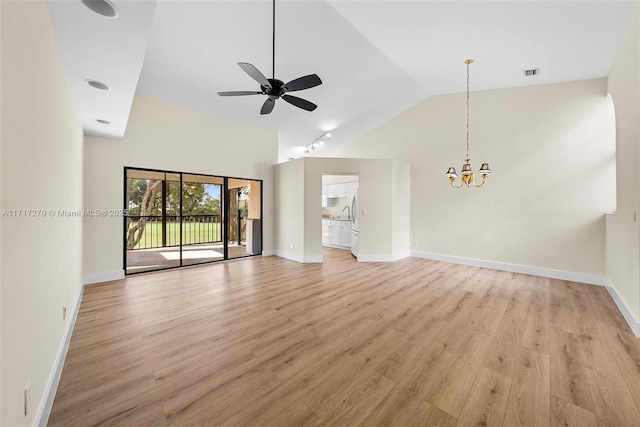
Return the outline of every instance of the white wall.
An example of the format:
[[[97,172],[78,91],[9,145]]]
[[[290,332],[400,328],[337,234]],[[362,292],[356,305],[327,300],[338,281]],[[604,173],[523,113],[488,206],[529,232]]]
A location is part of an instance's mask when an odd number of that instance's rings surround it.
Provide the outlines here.
[[[57,217],[48,212],[53,209],[78,210],[82,209],[82,130],[45,2],[39,1],[2,1],[1,27],[2,85],[1,109],[2,113],[0,185],[1,209],[45,209],[47,217],[2,216],[1,264],[1,364],[0,371],[2,399],[0,425],[9,426],[32,425],[51,376],[69,319],[62,320],[62,306],[72,311],[81,290],[82,225],[79,217]],[[32,403],[30,415],[23,415],[23,390],[31,380]]]
[[[304,242],[305,238],[304,231],[304,163],[302,159],[288,161],[275,166],[275,215],[276,219],[275,228],[275,250],[278,255],[301,262],[304,260]]]
[[[615,208],[615,157],[613,109],[607,96],[605,79],[475,92],[471,92],[471,157],[476,171],[482,162],[489,162],[493,172],[484,188],[452,189],[445,175],[446,167],[455,166],[459,173],[465,157],[465,93],[431,97],[355,141],[336,154],[349,157],[393,158],[411,163],[411,243],[415,253],[430,256],[436,254],[575,273],[584,280],[601,280],[604,275],[604,214]]]
[[[122,140],[113,140],[90,136],[86,136],[84,161],[85,166],[84,209],[121,209],[123,205],[123,168],[127,166],[217,175],[264,180],[263,219],[263,250],[270,250],[274,247],[273,224],[273,166],[277,161],[277,133],[264,130],[137,94],[134,100],[125,136]],[[84,218],[84,269],[85,281],[91,282],[123,273],[123,218],[99,218]]]
[[[304,182],[302,211],[296,203],[295,208],[291,197],[300,198],[300,189],[296,187],[286,199],[277,202],[278,226],[276,230],[279,255],[305,262],[318,262],[322,261],[321,222],[322,213],[321,200],[323,175],[358,175],[360,204],[359,231],[360,250],[359,261],[388,261],[408,255],[408,223],[394,227],[394,203],[403,204],[401,200],[396,201],[395,197],[401,196],[405,193],[394,194],[394,186],[408,188],[408,166],[392,160],[369,159],[303,158],[277,165],[278,187],[282,187],[282,180]],[[294,252],[294,258],[287,255],[291,236],[299,236],[303,241],[303,248]],[[366,215],[362,215],[362,210],[366,211]],[[298,219],[303,218],[302,225]],[[401,247],[404,241],[405,247]]]
[[[393,216],[392,225],[392,251],[395,259],[406,257],[410,255],[410,205],[411,197],[410,174],[410,164],[393,161],[392,199],[391,203]]]
[[[633,215],[638,209],[640,194],[640,175],[638,171],[640,164],[639,148],[640,144],[640,42],[640,4],[636,4],[635,8],[614,61],[608,80],[608,91],[612,96],[616,113],[616,151],[617,173],[617,213],[607,217],[606,269],[608,278],[619,297],[631,313],[637,326],[640,318],[640,276],[639,272],[640,256],[640,237],[638,224]]]

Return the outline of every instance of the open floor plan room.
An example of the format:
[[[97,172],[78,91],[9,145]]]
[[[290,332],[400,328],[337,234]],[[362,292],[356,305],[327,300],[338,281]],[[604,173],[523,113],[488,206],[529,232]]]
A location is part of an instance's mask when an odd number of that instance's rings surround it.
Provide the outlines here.
[[[639,425],[640,385],[640,346],[604,287],[413,258],[390,263],[357,263],[349,252],[325,247],[323,264],[303,264],[276,257],[257,257],[185,269],[128,277],[123,280],[86,287],[48,425],[419,425],[609,425]]]

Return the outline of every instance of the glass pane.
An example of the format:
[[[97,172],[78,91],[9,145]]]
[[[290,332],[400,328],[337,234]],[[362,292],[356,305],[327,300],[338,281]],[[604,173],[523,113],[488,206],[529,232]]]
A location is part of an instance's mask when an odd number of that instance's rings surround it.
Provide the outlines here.
[[[125,202],[127,212],[125,229],[126,269],[127,274],[136,272],[149,271],[180,265],[179,251],[177,255],[166,252],[166,247],[171,245],[171,240],[167,238],[165,225],[167,220],[165,210],[163,206],[163,196],[166,186],[171,184],[162,179],[165,174],[138,170],[127,170]]]
[[[228,258],[230,259],[252,255],[259,255],[262,251],[261,226],[261,190],[260,181],[236,179],[229,179],[229,208],[230,217],[228,223]]]
[[[193,175],[183,175],[182,198],[183,207],[182,214],[182,253],[183,265],[189,265],[220,260],[224,258],[221,223],[222,191],[222,178]]]

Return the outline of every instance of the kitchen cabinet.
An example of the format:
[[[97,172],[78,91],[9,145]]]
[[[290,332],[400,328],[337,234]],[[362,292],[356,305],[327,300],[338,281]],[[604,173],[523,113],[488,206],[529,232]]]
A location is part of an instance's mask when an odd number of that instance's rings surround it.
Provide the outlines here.
[[[322,188],[322,207],[333,207],[334,205],[334,200],[332,195],[335,191],[329,188],[332,185],[323,185]]]
[[[322,219],[322,245],[344,249],[350,249],[351,241],[351,222],[342,220],[328,220]]]
[[[331,184],[326,184],[322,185],[322,207],[333,207],[334,199],[343,197],[347,199],[347,204],[350,205],[353,198],[355,194],[355,191],[358,187],[358,182],[351,182],[347,183]]]
[[[329,236],[330,244],[334,246],[341,246],[341,232],[340,225],[334,223],[339,223],[339,221],[335,221],[330,224],[329,229]]]
[[[341,246],[342,246],[350,248],[351,246],[351,223],[349,222],[343,222],[343,223],[340,228],[341,234]]]
[[[323,219],[322,222],[322,244],[325,245],[330,243],[329,234],[329,221]]]

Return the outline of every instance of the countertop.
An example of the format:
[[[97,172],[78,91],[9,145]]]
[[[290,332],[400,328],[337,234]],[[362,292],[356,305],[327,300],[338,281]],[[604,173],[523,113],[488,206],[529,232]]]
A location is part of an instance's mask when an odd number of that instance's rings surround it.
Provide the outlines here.
[[[346,221],[351,222],[351,219],[346,217],[332,217],[328,215],[322,215],[322,220],[342,221]]]

